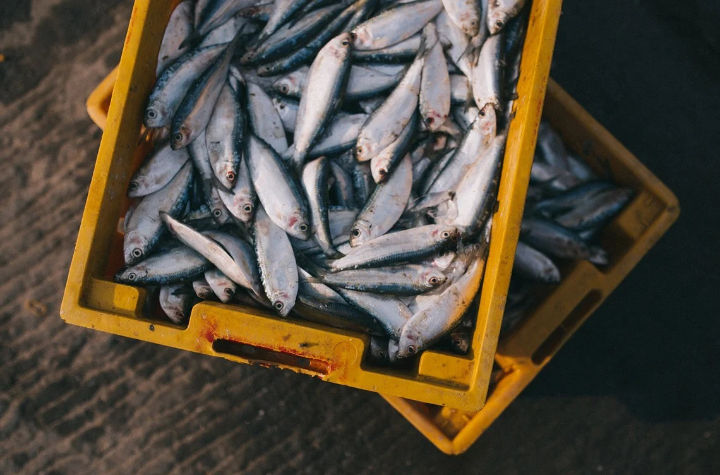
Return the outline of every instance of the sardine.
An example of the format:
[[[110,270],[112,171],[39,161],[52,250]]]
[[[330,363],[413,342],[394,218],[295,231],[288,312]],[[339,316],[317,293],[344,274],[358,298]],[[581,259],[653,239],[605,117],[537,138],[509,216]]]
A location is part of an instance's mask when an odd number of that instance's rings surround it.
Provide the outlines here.
[[[516,16],[524,6],[526,0],[488,0],[487,25],[490,34],[494,35],[500,31],[507,24],[509,20]]]
[[[243,139],[244,131],[244,122],[243,111],[231,87],[226,83],[223,87],[212,112],[205,131],[205,138],[209,160],[215,176],[223,186],[229,190],[233,188],[238,176],[241,154],[238,148]]]
[[[532,280],[550,284],[555,284],[560,282],[561,278],[560,271],[550,258],[519,240],[517,247],[513,267],[513,272]]]
[[[284,153],[288,147],[287,139],[281,118],[275,108],[273,101],[261,87],[251,82],[247,82],[247,88],[248,108],[251,127],[256,136],[263,140],[269,145],[279,154]]]
[[[163,230],[160,213],[166,212],[173,216],[179,215],[185,208],[189,196],[193,174],[191,163],[186,163],[171,181],[163,188],[142,198],[128,220],[124,237],[124,258],[126,264],[134,264],[147,255],[159,240]]]
[[[367,292],[359,292],[352,290],[337,288],[337,292],[343,296],[348,302],[371,315],[380,322],[389,337],[398,339],[403,327],[412,315],[410,311],[402,301],[392,296],[380,295]]]
[[[374,191],[364,206],[352,228],[350,242],[353,247],[360,246],[386,233],[392,228],[403,213],[407,205],[411,193],[412,183],[412,165],[409,155],[406,155],[390,176],[388,180],[376,186]]]
[[[215,295],[221,302],[226,303],[230,302],[237,289],[236,284],[217,269],[212,269],[204,272],[204,278],[212,290]]]
[[[298,110],[298,116],[294,138],[294,152],[292,158],[292,163],[297,169],[301,168],[311,147],[321,134],[327,122],[340,104],[350,70],[350,55],[351,35],[346,33],[337,36],[322,48],[313,62],[308,73],[306,86],[303,91]]]
[[[158,299],[163,312],[174,324],[183,324],[188,320],[193,299],[192,291],[184,284],[173,284],[160,287]]]
[[[442,10],[442,3],[438,0],[421,0],[407,4],[401,4],[390,8],[357,26],[353,31],[353,45],[356,50],[376,50],[394,45],[410,37],[418,32]]]
[[[435,267],[412,264],[401,265],[378,268],[347,270],[325,274],[320,277],[323,282],[328,285],[363,292],[371,292],[383,294],[404,295],[415,295],[429,291],[441,285],[446,281],[446,277],[442,271]]]
[[[447,67],[447,62],[441,44],[438,39],[434,23],[428,23],[423,30],[424,40],[429,50],[424,62],[422,74],[419,98],[419,107],[426,126],[432,131],[438,130],[445,122],[449,116],[451,98],[450,79]]]
[[[156,253],[133,265],[127,267],[116,274],[115,281],[123,283],[141,285],[165,285],[184,281],[202,273],[212,265],[202,256],[187,246],[175,246],[168,250]]]
[[[160,48],[156,70],[157,77],[175,60],[187,51],[188,45],[184,44],[191,35],[193,30],[193,15],[192,2],[189,0],[183,0],[174,9],[167,24]]]
[[[338,252],[333,245],[331,234],[329,227],[328,212],[328,187],[329,165],[328,161],[325,157],[321,157],[310,162],[303,168],[302,175],[302,181],[308,201],[311,214],[312,228],[312,234],[325,254],[329,256],[337,256]]]
[[[155,192],[165,187],[189,160],[189,155],[185,149],[174,151],[167,143],[154,152],[149,158],[145,160],[141,166],[135,173],[129,183],[128,188],[128,196],[132,198],[142,197]]]
[[[301,239],[308,239],[310,229],[309,216],[304,198],[301,189],[285,166],[279,155],[266,143],[253,135],[249,135],[247,153],[248,161],[248,166],[253,185],[260,201],[273,222],[294,237]]]
[[[298,273],[294,253],[287,235],[283,229],[277,226],[261,206],[257,211],[254,225],[255,247],[263,286],[266,295],[275,310],[282,316],[287,316],[294,306],[298,291]]]
[[[413,139],[419,121],[418,116],[420,114],[415,113],[398,138],[377,155],[371,159],[371,172],[373,179],[376,183],[384,182],[390,175],[396,167],[406,155]]]

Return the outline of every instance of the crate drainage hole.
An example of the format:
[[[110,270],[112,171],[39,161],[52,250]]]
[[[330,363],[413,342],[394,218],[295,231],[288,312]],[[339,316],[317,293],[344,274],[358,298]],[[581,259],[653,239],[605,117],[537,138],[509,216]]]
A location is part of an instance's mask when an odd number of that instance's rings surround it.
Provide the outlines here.
[[[562,322],[545,340],[532,355],[531,359],[534,364],[539,365],[554,354],[559,348],[565,340],[566,336],[573,332],[574,330],[602,299],[602,292],[598,290],[593,290],[588,293],[576,306]]]
[[[213,350],[218,353],[222,353],[236,356],[261,364],[265,364],[273,366],[280,365],[292,367],[321,374],[326,376],[330,371],[330,366],[328,362],[280,351],[276,351],[235,341],[222,339],[215,339],[212,345]]]

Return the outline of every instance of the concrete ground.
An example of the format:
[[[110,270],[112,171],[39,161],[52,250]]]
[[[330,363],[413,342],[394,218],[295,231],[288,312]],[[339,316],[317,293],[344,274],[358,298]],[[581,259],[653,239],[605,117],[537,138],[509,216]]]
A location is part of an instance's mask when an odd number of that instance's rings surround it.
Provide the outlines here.
[[[130,0],[2,0],[0,10],[0,164],[0,332],[0,473],[141,472],[289,472],[654,473],[720,473],[720,413],[718,289],[720,284],[718,189],[720,136],[720,73],[719,8],[697,1],[567,1],[561,21],[552,75],[678,195],[683,211],[678,222],[515,403],[465,455],[445,457],[377,395],[325,383],[291,373],[241,365],[64,325],[57,313],[100,137],[83,110],[86,95],[118,61],[131,6]]]

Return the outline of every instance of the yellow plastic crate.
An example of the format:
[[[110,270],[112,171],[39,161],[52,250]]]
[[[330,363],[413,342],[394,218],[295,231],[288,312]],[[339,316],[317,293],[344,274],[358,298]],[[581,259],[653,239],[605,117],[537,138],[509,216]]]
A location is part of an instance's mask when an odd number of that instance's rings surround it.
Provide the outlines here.
[[[559,86],[551,80],[548,85],[544,116],[561,135],[569,149],[586,159],[596,172],[636,191],[635,199],[601,233],[601,243],[610,255],[610,265],[601,269],[583,260],[562,269],[563,279],[560,285],[548,288],[548,292],[531,314],[499,342],[494,361],[502,370],[481,411],[463,411],[386,395],[382,396],[441,450],[448,454],[459,454],[465,451],[500,415],[535,377],[571,336],[599,306],[668,229],[679,215],[679,206],[675,195],[635,157]]]
[[[470,352],[466,357],[437,351],[424,351],[413,368],[406,370],[371,367],[362,361],[370,343],[368,336],[304,321],[283,319],[257,309],[206,302],[195,304],[187,328],[152,319],[142,312],[146,297],[144,289],[113,283],[112,274],[121,264],[121,237],[115,230],[128,205],[125,193],[128,181],[150,147],[146,143],[139,145],[142,111],[155,79],[155,60],[173,2],[166,0],[136,0],[133,10],[113,94],[63,299],[60,316],[68,323],[240,362],[279,367],[314,376],[326,381],[463,410],[479,410],[485,402],[506,298],[532,159],[560,12],[561,0],[535,0],[532,4],[523,54],[514,119],[511,123],[498,196],[500,207],[493,221],[492,237],[481,295],[477,323]]]

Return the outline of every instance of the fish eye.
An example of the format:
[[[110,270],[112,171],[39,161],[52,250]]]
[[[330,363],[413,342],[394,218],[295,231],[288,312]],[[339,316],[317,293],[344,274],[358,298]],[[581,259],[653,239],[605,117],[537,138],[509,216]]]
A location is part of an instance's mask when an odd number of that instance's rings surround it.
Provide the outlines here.
[[[224,291],[224,293],[230,296],[233,296],[234,294],[234,290],[231,288],[225,288]]]
[[[283,94],[287,94],[289,90],[289,88],[287,84],[282,84],[280,87],[280,89]]]
[[[499,29],[503,27],[504,23],[502,20],[497,20],[495,24],[498,29],[499,27]]]
[[[245,204],[243,207],[243,211],[247,213],[248,213],[252,212],[253,208],[250,204]]]
[[[284,103],[280,103],[279,106],[280,109],[283,110],[285,109],[285,105]]]
[[[415,354],[417,352],[417,348],[413,345],[409,345],[407,348],[409,354]]]
[[[281,311],[284,307],[284,303],[280,301],[275,301],[273,304],[273,306],[276,310]]]
[[[358,228],[354,228],[352,231],[352,235],[355,237],[359,237],[361,233],[359,229]]]
[[[217,208],[213,210],[212,213],[215,218],[219,218],[222,214],[222,211],[219,209]]]
[[[150,119],[155,119],[157,116],[157,112],[153,109],[151,108],[146,111],[146,117]]]
[[[137,189],[139,185],[136,181],[131,181],[128,186],[128,190],[132,191]]]
[[[134,248],[131,253],[133,257],[138,258],[142,257],[143,253],[141,249],[137,248]]]
[[[431,285],[437,285],[439,283],[439,279],[435,276],[431,276],[433,277],[430,277],[429,282]]]
[[[450,233],[447,231],[443,231],[441,235],[442,235],[443,238],[447,238],[450,237]]]
[[[184,138],[184,136],[180,131],[173,136],[173,140],[176,142],[182,142]]]
[[[358,146],[357,148],[356,146],[356,151],[357,153],[362,154],[363,152],[363,148],[362,146]]]
[[[226,178],[231,182],[233,182],[234,181],[236,177],[234,172],[232,171],[228,171],[226,174]]]
[[[301,223],[298,227],[298,229],[302,232],[303,232],[307,231],[308,227],[307,224],[303,223]]]
[[[134,281],[136,278],[137,277],[135,273],[132,272],[127,275],[127,279],[131,281]]]
[[[347,40],[344,40],[340,43],[344,46],[348,46],[350,44],[349,40],[345,39]]]

